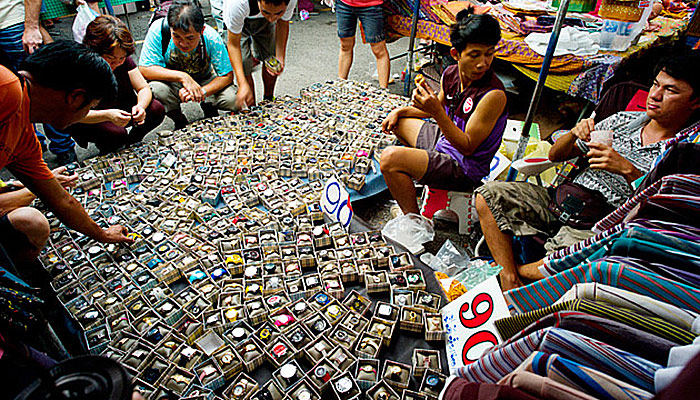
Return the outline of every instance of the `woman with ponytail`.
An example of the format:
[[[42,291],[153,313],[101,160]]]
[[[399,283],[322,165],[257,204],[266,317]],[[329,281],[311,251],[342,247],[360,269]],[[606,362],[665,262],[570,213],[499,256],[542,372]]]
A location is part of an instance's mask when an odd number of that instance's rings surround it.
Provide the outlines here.
[[[416,88],[413,92],[411,105],[393,110],[382,123],[383,132],[395,134],[406,147],[391,146],[382,152],[380,166],[388,187],[404,213],[418,213],[414,180],[434,188],[459,191],[466,191],[480,185],[481,179],[489,174],[491,161],[500,145],[507,118],[507,99],[503,85],[491,69],[496,47],[501,37],[499,22],[490,15],[476,15],[471,8],[458,13],[456,22],[451,29],[451,55],[457,63],[447,68],[442,76],[439,93],[435,93],[419,76]]]

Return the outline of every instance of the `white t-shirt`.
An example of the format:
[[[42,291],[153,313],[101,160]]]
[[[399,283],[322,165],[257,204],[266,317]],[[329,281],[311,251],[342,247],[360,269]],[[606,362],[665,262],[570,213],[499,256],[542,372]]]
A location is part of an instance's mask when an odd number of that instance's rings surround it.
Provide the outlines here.
[[[249,0],[225,0],[223,10],[223,20],[228,30],[235,34],[241,34],[244,24],[245,18],[263,18],[262,14],[259,12],[255,15],[250,15],[251,10],[250,9]],[[284,21],[289,21],[292,17],[298,0],[290,0],[285,12],[281,18]]]
[[[24,2],[21,0],[0,0],[0,29],[4,29],[19,23],[24,22]]]

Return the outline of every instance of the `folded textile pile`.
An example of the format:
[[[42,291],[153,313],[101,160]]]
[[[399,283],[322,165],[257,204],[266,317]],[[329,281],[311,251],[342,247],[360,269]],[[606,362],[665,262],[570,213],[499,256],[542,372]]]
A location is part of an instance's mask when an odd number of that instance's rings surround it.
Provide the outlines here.
[[[504,342],[488,351],[477,361],[459,369],[456,374],[462,378],[451,382],[444,398],[449,400],[457,392],[466,398],[484,398],[483,393],[491,393],[490,399],[506,398],[539,399],[653,399],[663,390],[679,390],[679,384],[671,384],[681,373],[686,365],[693,364],[688,370],[696,370],[700,352],[700,182],[698,131],[696,127],[667,142],[669,147],[626,204],[598,223],[596,236],[548,256],[540,270],[547,278],[504,293],[518,313],[496,321],[495,326]],[[688,379],[686,371],[681,379]]]

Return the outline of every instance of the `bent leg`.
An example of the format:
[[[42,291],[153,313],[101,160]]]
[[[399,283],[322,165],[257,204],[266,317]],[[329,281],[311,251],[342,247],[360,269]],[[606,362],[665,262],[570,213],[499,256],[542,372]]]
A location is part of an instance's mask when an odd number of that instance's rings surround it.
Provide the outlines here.
[[[427,170],[429,158],[427,151],[418,149],[390,146],[382,151],[380,163],[380,168],[391,194],[398,203],[404,214],[413,213],[418,214],[419,212],[416,196],[416,191],[413,180],[422,178]]]
[[[0,240],[11,258],[16,264],[23,264],[33,261],[39,255],[40,251],[45,245],[49,235],[49,226],[48,222],[41,212],[33,208],[27,207],[20,207],[8,213],[7,215],[0,218]]]
[[[219,92],[208,98],[216,109],[221,110],[233,112],[238,111],[238,108],[236,104],[236,90],[235,86],[231,84]]]
[[[395,129],[394,133],[401,143],[407,146],[416,147],[417,139],[420,133],[422,127],[425,121],[415,118],[401,118],[398,122],[397,128]]]
[[[522,285],[515,260],[512,243],[513,239],[512,235],[507,234],[501,231],[489,207],[484,198],[481,194],[477,194],[475,203],[478,216],[482,231],[486,242],[495,262],[503,268],[500,274],[501,282],[501,289],[505,291],[522,286]]]

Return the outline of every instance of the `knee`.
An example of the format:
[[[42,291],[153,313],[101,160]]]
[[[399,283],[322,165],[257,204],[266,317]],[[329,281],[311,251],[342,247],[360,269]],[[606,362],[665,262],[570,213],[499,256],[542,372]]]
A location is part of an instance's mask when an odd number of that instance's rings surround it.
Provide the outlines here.
[[[16,230],[25,234],[30,243],[37,249],[42,249],[49,237],[50,230],[48,222],[42,213],[33,208],[27,207],[22,207],[11,212],[8,216],[9,221]]]
[[[480,219],[484,216],[489,215],[491,212],[489,207],[485,199],[481,194],[477,193],[475,197],[475,207],[478,215]]]
[[[152,99],[152,100],[148,107],[146,111],[146,115],[155,121],[162,121],[165,116],[165,109],[162,103],[156,99]]]
[[[342,52],[350,52],[353,50],[355,42],[354,38],[350,38],[346,39],[341,39],[340,47]]]
[[[383,174],[388,173],[395,172],[395,168],[400,157],[401,149],[396,146],[389,146],[382,151],[380,161],[380,169]]]
[[[388,56],[388,51],[387,49],[384,41],[377,43],[372,43],[371,46],[372,51],[376,58],[383,58]]]

